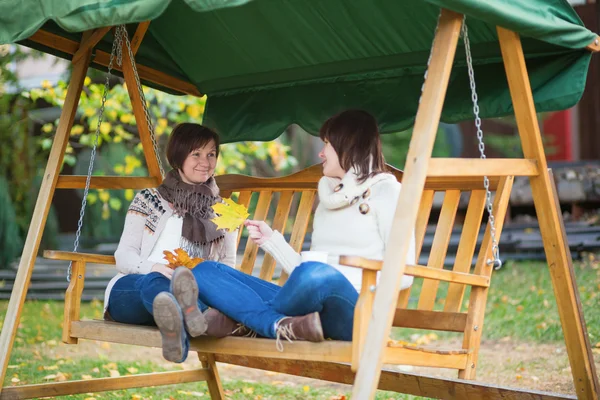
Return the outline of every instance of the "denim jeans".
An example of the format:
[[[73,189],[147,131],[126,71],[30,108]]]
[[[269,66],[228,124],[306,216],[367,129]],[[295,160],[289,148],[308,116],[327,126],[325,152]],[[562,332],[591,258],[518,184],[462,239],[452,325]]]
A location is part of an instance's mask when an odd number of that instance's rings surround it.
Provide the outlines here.
[[[286,316],[300,316],[319,311],[325,337],[337,340],[352,340],[353,316],[358,294],[356,290],[344,276],[332,266],[317,262],[308,262],[300,264],[292,273],[287,281],[282,287],[249,275],[223,264],[212,261],[205,261],[193,269],[199,288],[199,298],[204,303],[219,310],[231,318],[256,331],[259,335],[270,338],[275,338],[275,323]]]
[[[153,272],[144,275],[136,274],[129,274],[118,279],[111,290],[109,298],[109,302],[107,310],[113,320],[117,322],[140,325],[155,325],[153,315],[153,311],[152,307],[154,299],[159,293],[165,291],[170,292],[170,280],[163,275],[157,272]],[[199,300],[198,304],[202,312],[208,308],[208,307]]]

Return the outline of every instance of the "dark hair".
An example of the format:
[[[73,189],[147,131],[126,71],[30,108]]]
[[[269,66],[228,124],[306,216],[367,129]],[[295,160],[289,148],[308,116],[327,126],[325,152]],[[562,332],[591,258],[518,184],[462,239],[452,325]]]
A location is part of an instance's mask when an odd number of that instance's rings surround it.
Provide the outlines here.
[[[219,154],[220,139],[217,133],[206,127],[195,123],[180,123],[174,127],[168,142],[166,151],[167,159],[172,168],[176,170],[181,169],[185,160],[192,151],[203,147],[208,144],[211,140],[215,142],[217,158]]]
[[[356,171],[360,183],[372,176],[387,171],[383,154],[378,126],[374,117],[366,111],[360,110],[346,110],[328,119],[322,126],[319,133],[320,139],[329,141],[338,155],[340,165],[346,172],[353,166]]]

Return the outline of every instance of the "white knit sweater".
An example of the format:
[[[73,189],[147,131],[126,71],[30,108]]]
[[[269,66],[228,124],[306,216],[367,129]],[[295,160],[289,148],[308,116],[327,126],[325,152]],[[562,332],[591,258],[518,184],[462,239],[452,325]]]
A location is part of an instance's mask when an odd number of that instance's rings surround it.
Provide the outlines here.
[[[319,181],[318,192],[320,201],[314,216],[311,250],[328,252],[328,263],[343,273],[359,292],[362,281],[362,270],[355,268],[339,265],[339,259],[341,255],[362,257],[370,259],[383,260],[401,186],[392,174],[379,174],[360,184],[357,182],[355,173],[352,169],[341,179],[324,177]],[[282,234],[275,231],[271,238],[261,246],[267,252],[272,255],[288,274],[301,263],[301,257],[285,240]],[[415,240],[413,234],[406,260],[406,264],[415,265]],[[414,279],[409,276],[404,276],[401,285],[402,289],[409,287]],[[369,211],[365,214],[361,213],[359,208],[363,204],[363,210],[368,207]],[[335,189],[341,182],[342,188],[336,192]]]

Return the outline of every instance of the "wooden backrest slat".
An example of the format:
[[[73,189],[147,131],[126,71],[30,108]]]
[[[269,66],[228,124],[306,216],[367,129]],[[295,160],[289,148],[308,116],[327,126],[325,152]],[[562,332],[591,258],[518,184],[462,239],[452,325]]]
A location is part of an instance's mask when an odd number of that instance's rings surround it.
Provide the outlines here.
[[[242,261],[241,271],[251,275],[255,264],[256,257],[258,250],[258,245],[252,241],[248,239]],[[260,191],[253,219],[258,220],[265,220],[267,216],[272,196],[272,191],[268,190]]]
[[[433,268],[443,268],[444,262],[454,223],[456,212],[458,208],[461,192],[458,190],[447,190],[445,195],[436,230],[427,266]],[[433,310],[436,298],[439,281],[429,279],[425,279],[419,296],[418,309],[423,310]]]
[[[508,207],[513,183],[514,181],[514,177],[505,177],[500,179],[500,180],[492,208],[495,219],[496,239],[499,241]],[[487,276],[491,276],[492,271],[492,267],[487,264],[487,260],[492,258],[492,240],[490,232],[490,224],[488,223],[485,231],[476,263],[475,270],[475,274]]]
[[[456,272],[469,272],[470,270],[479,234],[482,217],[485,208],[486,192],[482,190],[476,190],[471,192],[469,203],[462,231],[459,245],[453,269]],[[449,286],[445,304],[444,311],[451,312],[459,312],[460,310],[464,294],[466,288],[464,284],[452,283]]]
[[[280,232],[284,234],[288,218],[292,203],[294,192],[290,191],[284,191],[286,192],[281,192],[272,225],[272,229]],[[259,277],[264,280],[270,281],[272,278],[276,263],[274,258],[266,252],[264,258]]]
[[[422,196],[416,223],[415,230],[416,258],[417,264],[421,252],[424,239],[433,203],[435,192],[434,190],[424,190]],[[411,287],[400,291],[397,303],[397,308],[406,308],[410,297]]]
[[[393,327],[400,327],[418,329],[427,329],[443,331],[458,332],[463,332],[465,328],[467,320],[467,313],[442,312],[425,310],[403,309],[397,309],[393,321]]]
[[[238,198],[237,203],[243,205],[244,205],[247,209],[249,205],[251,200],[252,195],[252,191],[240,191],[239,194]],[[236,248],[239,247],[240,240],[242,235],[243,227],[240,227],[238,234],[237,244]]]
[[[316,190],[307,190],[302,192],[301,197],[290,240],[290,245],[295,251],[300,252],[305,239],[305,237],[311,215],[316,194]],[[287,279],[287,274],[283,270],[278,284],[283,285]]]

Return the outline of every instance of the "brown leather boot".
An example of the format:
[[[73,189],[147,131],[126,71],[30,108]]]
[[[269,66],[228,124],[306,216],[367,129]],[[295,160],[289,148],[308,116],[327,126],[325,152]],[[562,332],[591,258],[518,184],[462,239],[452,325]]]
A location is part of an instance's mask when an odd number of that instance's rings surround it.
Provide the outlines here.
[[[204,316],[207,326],[206,335],[208,336],[220,338],[228,336],[238,336],[257,337],[254,331],[230,318],[218,310],[210,307],[208,310],[204,312]]]
[[[324,341],[324,336],[318,311],[307,315],[292,317],[285,317],[278,321],[276,327],[276,346],[279,351],[283,351],[283,346],[282,339],[288,340],[291,344],[294,340],[303,340],[315,342],[319,342]]]

